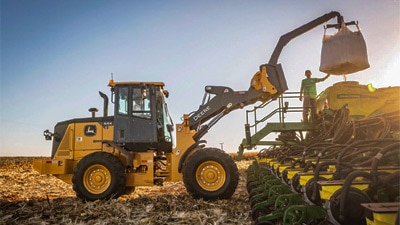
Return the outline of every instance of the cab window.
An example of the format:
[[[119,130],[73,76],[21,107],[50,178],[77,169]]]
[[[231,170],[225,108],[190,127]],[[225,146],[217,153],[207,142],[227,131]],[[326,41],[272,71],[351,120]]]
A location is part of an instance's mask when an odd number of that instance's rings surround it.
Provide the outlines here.
[[[149,90],[148,88],[138,87],[133,87],[132,90],[132,115],[138,117],[147,118],[151,118],[150,107],[151,102],[150,101]]]
[[[128,87],[121,87],[123,88],[119,88],[118,93],[118,114],[124,115],[128,115]]]

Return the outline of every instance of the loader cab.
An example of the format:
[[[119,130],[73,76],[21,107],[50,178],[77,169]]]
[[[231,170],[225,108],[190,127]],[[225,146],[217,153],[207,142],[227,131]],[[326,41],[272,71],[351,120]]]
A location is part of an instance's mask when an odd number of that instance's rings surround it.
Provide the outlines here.
[[[165,100],[167,93],[163,88],[164,84],[161,82],[110,82],[112,93],[112,100],[114,104],[114,134],[113,136],[114,142],[130,151],[139,152],[143,152],[151,149],[168,153],[172,151],[172,122],[170,118]]]

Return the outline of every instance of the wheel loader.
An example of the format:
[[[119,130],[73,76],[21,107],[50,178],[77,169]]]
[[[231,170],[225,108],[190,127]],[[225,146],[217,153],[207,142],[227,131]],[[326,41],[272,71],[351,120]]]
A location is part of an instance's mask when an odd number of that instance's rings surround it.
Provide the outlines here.
[[[115,82],[111,79],[108,85],[111,89],[111,101],[114,105],[114,116],[107,116],[109,99],[105,94],[100,92],[100,96],[104,99],[104,114],[100,118],[95,115],[97,109],[91,108],[92,117],[67,120],[57,123],[53,132],[45,129],[44,133],[45,139],[53,141],[51,160],[35,160],[33,164],[34,169],[45,174],[51,174],[64,181],[71,184],[78,197],[86,201],[116,198],[137,186],[144,186],[161,185],[165,182],[183,180],[187,189],[194,197],[207,199],[230,198],[234,192],[238,183],[238,172],[235,162],[228,154],[219,149],[205,146],[206,141],[201,139],[213,125],[225,115],[231,111],[259,101],[264,101],[270,99],[287,89],[284,76],[270,75],[275,77],[275,86],[267,78],[266,72],[268,65],[263,65],[261,70],[256,77],[264,76],[264,79],[255,79],[252,86],[246,91],[235,91],[228,87],[218,86],[206,86],[204,100],[198,110],[189,114],[184,114],[182,123],[173,125],[166,103],[168,93],[163,82]],[[176,146],[173,148],[172,135],[175,127],[176,133]]]
[[[232,158],[220,149],[206,146],[206,141],[201,138],[223,117],[230,112],[258,102],[265,102],[276,98],[288,89],[282,67],[277,61],[281,51],[290,40],[335,17],[339,20],[336,25],[340,27],[343,23],[343,17],[337,12],[330,12],[281,37],[268,64],[262,64],[252,78],[248,90],[236,91],[226,86],[206,86],[203,100],[199,108],[193,112],[183,115],[181,123],[174,125],[170,117],[166,102],[168,93],[163,82],[116,82],[111,79],[108,85],[111,90],[111,101],[114,105],[114,116],[108,116],[109,97],[100,91],[100,95],[104,100],[104,116],[96,117],[97,109],[91,108],[92,117],[80,118],[63,121],[56,124],[53,132],[44,130],[45,139],[53,141],[51,159],[35,160],[33,164],[34,169],[43,174],[51,174],[68,183],[72,184],[77,196],[86,201],[92,201],[103,199],[117,198],[121,195],[134,190],[135,186],[146,186],[161,185],[165,182],[183,181],[187,190],[193,197],[209,200],[230,198],[236,189],[239,177],[236,165]],[[172,136],[174,130],[176,135],[176,143],[173,147]]]

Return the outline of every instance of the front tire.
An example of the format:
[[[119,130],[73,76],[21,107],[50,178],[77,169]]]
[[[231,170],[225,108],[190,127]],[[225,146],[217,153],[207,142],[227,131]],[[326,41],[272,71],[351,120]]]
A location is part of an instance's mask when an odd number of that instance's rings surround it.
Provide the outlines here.
[[[75,169],[72,180],[73,184],[73,188],[79,198],[86,201],[91,201],[108,199],[117,198],[124,193],[126,181],[124,167],[119,159],[115,156],[106,152],[96,152],[86,156],[80,160]]]
[[[239,176],[238,170],[236,164],[230,156],[221,150],[216,148],[203,148],[193,153],[186,161],[183,168],[183,181],[188,192],[195,198],[202,198],[206,200],[227,199],[231,197],[235,191],[238,184]]]

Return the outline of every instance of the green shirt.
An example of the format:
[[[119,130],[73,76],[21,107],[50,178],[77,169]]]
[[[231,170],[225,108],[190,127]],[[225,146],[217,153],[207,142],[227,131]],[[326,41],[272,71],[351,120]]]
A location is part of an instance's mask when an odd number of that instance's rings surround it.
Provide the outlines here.
[[[319,79],[320,78],[305,78],[307,79],[303,79],[301,85],[301,90],[303,90],[303,94],[304,96],[308,96],[311,98],[316,98],[317,96],[316,83],[323,81],[325,80],[323,78]]]

